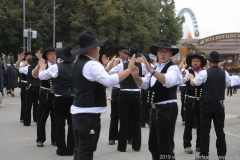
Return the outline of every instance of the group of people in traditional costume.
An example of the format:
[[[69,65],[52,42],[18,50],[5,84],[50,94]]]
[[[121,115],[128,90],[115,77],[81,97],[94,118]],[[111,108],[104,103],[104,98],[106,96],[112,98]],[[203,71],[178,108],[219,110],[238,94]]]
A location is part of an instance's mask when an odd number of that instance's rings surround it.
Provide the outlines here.
[[[101,129],[101,114],[106,112],[107,100],[106,87],[111,88],[111,108],[108,144],[113,145],[117,142],[117,151],[126,152],[127,144],[131,144],[132,150],[138,152],[141,148],[141,127],[145,126],[146,119],[142,120],[142,115],[148,115],[147,122],[149,126],[149,134],[148,147],[153,160],[164,159],[175,159],[174,148],[174,141],[175,127],[178,114],[177,91],[179,85],[185,84],[184,107],[184,117],[185,127],[183,137],[183,143],[184,151],[189,154],[193,153],[191,141],[194,118],[196,120],[197,132],[196,151],[200,153],[197,159],[209,158],[209,137],[212,120],[214,124],[217,138],[217,153],[220,159],[224,159],[227,151],[224,130],[224,103],[225,87],[231,85],[231,80],[227,72],[218,67],[218,63],[222,61],[219,52],[212,51],[207,59],[196,53],[187,55],[186,62],[188,69],[176,65],[171,58],[179,52],[178,48],[173,47],[170,41],[163,39],[158,41],[158,44],[150,47],[150,51],[158,61],[154,65],[150,64],[149,57],[143,54],[139,56],[139,48],[135,45],[128,47],[127,43],[119,43],[114,51],[118,57],[115,56],[110,60],[103,56],[104,65],[99,62],[100,54],[100,46],[107,42],[107,37],[97,38],[92,32],[84,31],[78,35],[78,45],[74,47],[67,43],[61,48],[48,47],[42,54],[22,53],[15,65],[22,75],[21,84],[21,115],[20,119],[24,126],[31,126],[31,109],[33,105],[33,121],[37,123],[37,147],[43,147],[46,140],[46,132],[45,128],[47,119],[50,114],[51,120],[51,144],[57,146],[57,155],[74,155],[74,160],[92,160],[94,151],[96,151]],[[146,95],[145,100],[148,111],[142,113],[142,92]],[[65,120],[68,126],[67,143],[65,140]],[[208,60],[210,68],[205,69]],[[58,58],[62,59],[60,63],[56,63]],[[142,57],[137,61],[137,57]]]

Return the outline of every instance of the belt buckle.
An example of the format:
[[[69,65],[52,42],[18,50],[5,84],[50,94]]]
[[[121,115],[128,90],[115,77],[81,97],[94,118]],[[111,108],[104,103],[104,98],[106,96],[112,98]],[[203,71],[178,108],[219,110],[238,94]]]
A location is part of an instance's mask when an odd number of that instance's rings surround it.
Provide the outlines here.
[[[54,93],[54,91],[52,90],[50,90],[49,93]]]
[[[154,104],[152,104],[152,109],[156,109],[156,105]]]

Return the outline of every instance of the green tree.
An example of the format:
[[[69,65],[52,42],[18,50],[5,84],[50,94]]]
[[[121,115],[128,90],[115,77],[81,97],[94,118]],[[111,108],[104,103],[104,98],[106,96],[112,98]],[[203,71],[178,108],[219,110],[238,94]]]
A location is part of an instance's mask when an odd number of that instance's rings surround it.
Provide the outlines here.
[[[1,23],[0,32],[0,52],[8,54],[8,53],[12,52],[14,53],[18,51],[22,45],[22,40],[19,39],[19,34],[21,31],[21,35],[23,34],[22,29],[22,17],[20,16],[22,12],[22,10],[17,7],[21,4],[19,1],[15,1],[1,0],[0,3],[0,25]]]
[[[110,55],[114,55],[113,50],[119,42],[127,42],[130,46],[136,43],[139,47],[141,52],[149,53],[149,47],[157,42],[158,40],[163,38],[171,40],[173,44],[177,44],[182,36],[182,28],[183,18],[177,17],[174,11],[175,7],[174,1],[164,0],[67,0],[56,0],[56,5],[61,4],[55,11],[56,27],[56,42],[61,42],[65,43],[69,42],[74,46],[78,44],[77,39],[79,33],[85,30],[91,31],[96,34],[97,37],[108,37],[108,40],[101,49],[101,52]],[[44,50],[49,46],[53,45],[53,1],[45,0],[26,0],[26,27],[30,28],[37,31],[37,39],[32,39],[32,51],[36,51],[40,49]],[[1,36],[0,41],[1,50],[5,50],[12,51],[19,50],[22,45],[22,34],[23,30],[22,13],[22,1],[14,1],[0,0],[0,21],[1,25],[0,36]]]

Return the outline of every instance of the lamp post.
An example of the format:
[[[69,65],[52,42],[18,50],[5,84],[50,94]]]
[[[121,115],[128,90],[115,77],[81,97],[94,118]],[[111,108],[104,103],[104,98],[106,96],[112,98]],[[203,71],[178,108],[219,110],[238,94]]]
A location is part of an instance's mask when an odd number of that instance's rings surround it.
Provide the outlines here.
[[[23,0],[23,31],[25,28],[25,0]],[[26,49],[25,48],[25,38],[23,35],[23,51],[24,53]]]
[[[54,0],[53,5],[53,47],[57,46],[55,44],[55,11],[60,5],[61,7],[61,4],[55,5],[55,0]]]

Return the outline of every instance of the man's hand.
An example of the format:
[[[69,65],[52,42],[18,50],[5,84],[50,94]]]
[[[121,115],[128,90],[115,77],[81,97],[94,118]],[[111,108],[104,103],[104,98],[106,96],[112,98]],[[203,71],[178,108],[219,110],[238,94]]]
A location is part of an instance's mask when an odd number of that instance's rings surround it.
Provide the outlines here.
[[[137,77],[139,74],[139,68],[135,66],[134,67],[134,68],[131,73],[131,74],[133,77]]]
[[[114,56],[105,68],[105,69],[107,72],[111,70],[114,66],[113,63],[114,65],[115,57],[117,56]]]
[[[131,71],[134,70],[135,66],[136,56],[136,54],[133,54],[133,55],[129,61],[128,67]]]
[[[102,62],[105,68],[106,67],[107,67],[108,64],[110,60],[108,59],[110,58],[105,56],[107,55],[103,55],[102,58]]]
[[[22,66],[22,68],[28,65],[27,59],[26,62],[25,60]]]
[[[143,58],[143,61],[148,72],[152,73],[154,71],[145,57],[146,56],[141,57]]]
[[[25,57],[24,53],[25,55],[25,52],[22,52],[18,57],[19,62],[20,61],[24,59]]]
[[[190,80],[194,79],[195,78],[193,74],[192,75],[190,72],[188,76]]]
[[[186,76],[186,70],[184,69],[181,73],[183,78],[184,77]]]
[[[37,59],[42,59],[42,53],[40,51],[35,55],[39,58]]]
[[[40,67],[41,68],[46,68],[47,64],[46,64],[44,59],[40,59],[38,62],[38,64]]]

